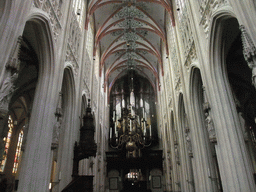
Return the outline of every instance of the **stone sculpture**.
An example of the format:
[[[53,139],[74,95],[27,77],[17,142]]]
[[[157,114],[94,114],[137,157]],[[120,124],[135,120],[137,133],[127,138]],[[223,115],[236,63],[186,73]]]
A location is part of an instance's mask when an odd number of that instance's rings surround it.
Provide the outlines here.
[[[0,90],[0,111],[5,112],[5,114],[8,110],[8,106],[11,98],[15,90],[14,85],[15,80],[18,78],[18,73],[14,73],[13,75],[7,77],[4,81]]]
[[[206,120],[205,118],[206,126],[206,127],[208,131],[210,142],[215,143],[217,142],[216,137],[216,133],[214,128],[213,121],[211,117],[208,112],[205,112]]]

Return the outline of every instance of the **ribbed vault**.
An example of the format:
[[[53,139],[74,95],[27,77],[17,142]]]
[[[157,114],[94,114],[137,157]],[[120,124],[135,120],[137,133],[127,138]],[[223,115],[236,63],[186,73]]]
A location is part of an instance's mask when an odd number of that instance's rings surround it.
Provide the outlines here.
[[[95,38],[93,52],[94,58],[98,49],[100,53],[99,70],[100,77],[104,72],[105,82],[105,86],[109,86],[111,88],[115,81],[127,73],[129,69],[139,71],[140,75],[148,79],[155,89],[157,89],[159,82],[159,75],[164,75],[162,56],[164,53],[167,57],[169,54],[167,43],[165,27],[165,21],[166,17],[171,17],[172,21],[172,25],[175,25],[172,9],[172,3],[168,0],[92,0],[89,4],[86,19],[86,30],[88,27],[90,19],[93,16],[95,23]],[[163,52],[162,47],[165,47],[165,52]]]

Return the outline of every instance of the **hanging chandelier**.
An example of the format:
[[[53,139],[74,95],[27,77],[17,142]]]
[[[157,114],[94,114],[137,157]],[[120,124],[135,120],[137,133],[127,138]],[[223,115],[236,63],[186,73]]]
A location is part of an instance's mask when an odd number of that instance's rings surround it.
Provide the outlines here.
[[[110,127],[110,147],[121,150],[125,147],[128,157],[132,156],[133,157],[137,157],[136,152],[140,153],[140,149],[151,146],[152,140],[152,131],[151,124],[147,122],[147,114],[144,107],[142,109],[142,115],[136,114],[135,103],[134,89],[133,80],[133,73],[131,73],[131,77],[130,102],[127,108],[122,108],[121,112],[121,116],[119,119],[114,109],[113,111],[113,127],[114,128]]]
[[[133,73],[131,73],[130,81],[130,95],[129,104],[125,106],[125,103],[122,109],[118,113],[113,109],[113,123],[111,128],[110,126],[110,147],[122,150],[125,146],[128,156],[132,156],[135,157],[137,152],[140,153],[140,149],[151,146],[152,140],[152,136],[151,123],[147,121],[147,114],[144,106],[140,112],[136,111],[135,104],[134,86],[133,77]],[[136,67],[137,63],[136,59],[142,57],[137,54],[139,51],[137,42],[141,37],[138,35],[146,36],[148,32],[144,29],[141,29],[146,25],[135,18],[142,18],[145,16],[140,9],[147,10],[145,2],[136,2],[136,0],[123,0],[123,3],[116,8],[121,8],[119,12],[114,16],[120,19],[125,19],[116,25],[121,29],[111,34],[115,36],[122,34],[122,37],[118,39],[126,42],[123,50],[116,53],[118,55],[122,56],[122,58],[126,60],[127,69],[131,71]]]

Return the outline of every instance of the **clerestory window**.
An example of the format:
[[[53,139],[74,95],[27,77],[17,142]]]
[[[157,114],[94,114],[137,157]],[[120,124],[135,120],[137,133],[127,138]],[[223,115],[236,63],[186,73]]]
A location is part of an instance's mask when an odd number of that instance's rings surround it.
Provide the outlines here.
[[[78,23],[79,23],[80,28],[83,28],[84,26],[84,22],[86,13],[85,12],[85,0],[74,0],[73,3],[73,7],[75,15],[76,13]]]
[[[186,7],[186,0],[176,0],[176,3],[178,12],[178,16],[179,20],[181,20],[183,16],[185,5]]]

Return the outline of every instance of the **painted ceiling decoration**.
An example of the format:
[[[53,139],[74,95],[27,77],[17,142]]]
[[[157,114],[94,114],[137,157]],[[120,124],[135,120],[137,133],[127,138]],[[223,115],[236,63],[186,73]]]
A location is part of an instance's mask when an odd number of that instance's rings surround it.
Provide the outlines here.
[[[106,86],[111,87],[117,79],[121,78],[129,70],[135,70],[139,72],[141,76],[147,78],[154,88],[158,87],[160,90],[159,82],[160,68],[161,70],[161,75],[164,75],[162,56],[162,54],[169,55],[165,29],[165,21],[166,17],[171,17],[173,27],[175,23],[172,10],[172,4],[170,0],[92,0],[88,6],[88,11],[86,19],[86,25],[85,27],[87,30],[91,15],[93,16],[95,21],[95,42],[93,52],[94,58],[96,54],[96,50],[100,49],[100,54],[99,75],[105,74],[105,80],[104,85],[106,91]],[[166,53],[162,53],[162,44],[165,48]]]

